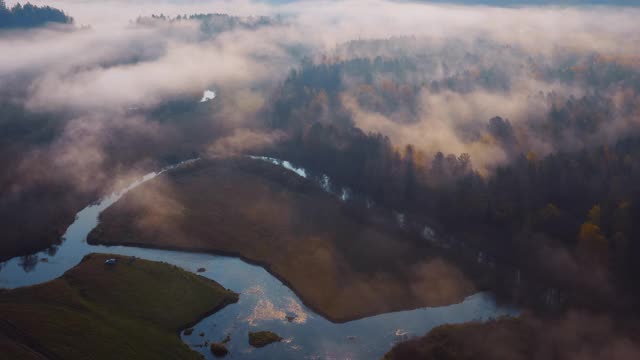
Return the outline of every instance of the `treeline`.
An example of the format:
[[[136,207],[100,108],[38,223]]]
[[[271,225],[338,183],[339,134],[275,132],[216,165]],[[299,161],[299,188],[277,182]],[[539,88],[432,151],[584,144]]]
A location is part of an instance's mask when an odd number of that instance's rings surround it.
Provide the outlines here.
[[[536,65],[534,71],[542,77],[549,80],[554,79],[573,84],[592,87],[602,90],[614,87],[625,87],[640,90],[640,60],[637,56],[633,57],[615,56],[607,56],[596,54],[581,58],[568,58],[559,63],[552,66],[548,64]]]
[[[430,111],[420,102],[426,96],[455,93],[462,97],[474,91],[490,94],[509,94],[513,80],[509,70],[501,70],[491,63],[473,68],[443,66],[444,75],[420,78],[423,65],[408,57],[386,58],[378,56],[372,59],[360,58],[341,60],[324,58],[316,62],[305,60],[300,68],[292,71],[271,100],[268,117],[271,126],[282,129],[298,129],[315,122],[353,127],[353,112],[345,106],[345,98],[353,99],[361,110],[383,115],[394,123],[414,123]],[[639,115],[640,101],[640,73],[633,63],[628,64],[619,59],[603,60],[599,58],[587,57],[559,63],[554,68],[529,65],[539,78],[562,82],[587,89],[580,97],[559,92],[533,91],[529,94],[516,94],[528,98],[531,107],[539,110],[514,124],[505,119],[504,130],[495,141],[509,154],[529,151],[536,145],[545,144],[556,150],[565,151],[578,150],[586,146],[603,144],[616,137],[620,127],[624,127],[627,133],[640,133],[640,127],[632,120]],[[466,126],[454,130],[469,143],[482,141],[493,134],[484,126]],[[584,64],[590,64],[588,68],[581,69]]]
[[[627,139],[609,145],[598,136],[617,116],[633,114],[636,94],[627,94],[628,104],[614,108],[611,99],[605,93],[590,93],[578,99],[553,93],[537,95],[550,104],[545,115],[517,130],[508,119],[494,117],[476,130],[476,137],[488,136],[509,155],[509,162],[482,177],[473,167],[473,154],[453,154],[439,153],[429,156],[410,145],[399,148],[382,134],[365,133],[357,127],[341,99],[342,94],[353,89],[353,84],[346,84],[344,79],[360,77],[362,85],[384,100],[374,102],[376,107],[391,108],[399,101],[405,102],[397,107],[410,108],[411,100],[420,85],[397,82],[392,87],[376,81],[376,74],[395,73],[393,62],[380,59],[308,64],[292,73],[275,95],[267,116],[270,126],[289,132],[289,140],[274,151],[274,156],[291,160],[317,174],[326,173],[338,184],[368,195],[377,204],[400,211],[411,217],[433,220],[452,240],[477,250],[487,262],[518,278],[518,296],[528,295],[529,301],[556,307],[568,304],[588,306],[609,306],[623,298],[636,303],[640,300],[640,291],[632,285],[640,270],[632,259],[640,255],[639,233],[632,220],[640,215],[640,138],[634,125],[627,123]],[[548,155],[535,154],[517,134],[523,130],[529,135],[549,140],[556,150]],[[502,284],[496,280],[494,290],[510,296],[514,295],[513,282]]]
[[[387,59],[377,56],[375,59],[361,58],[336,62],[329,61],[317,64],[308,59],[304,60],[300,69],[292,70],[280,89],[275,94],[268,117],[271,122],[270,126],[283,129],[297,129],[306,123],[319,122],[337,124],[343,126],[353,126],[350,115],[344,107],[341,100],[342,93],[347,91],[352,83],[358,84],[359,96],[364,105],[368,100],[370,106],[382,112],[389,112],[407,106],[414,109],[419,87],[408,82],[416,65],[408,59]],[[390,80],[383,83],[377,80],[384,76]]]
[[[220,33],[237,29],[247,29],[254,30],[262,27],[275,25],[281,22],[281,18],[272,18],[264,16],[257,16],[243,17],[233,16],[226,14],[202,14],[180,15],[173,17],[162,14],[143,17],[139,17],[135,20],[137,25],[146,26],[151,26],[161,22],[166,22],[173,23],[185,21],[196,21],[200,23],[200,29],[202,33],[209,35],[215,35]]]
[[[5,29],[21,29],[39,27],[49,23],[69,24],[73,24],[73,18],[67,15],[61,10],[47,6],[38,7],[29,3],[22,5],[19,3],[8,9],[4,0],[0,0],[0,30]]]
[[[578,152],[564,152],[539,158],[533,153],[519,155],[511,164],[497,168],[491,176],[483,177],[473,170],[471,156],[438,153],[431,159],[421,158],[412,145],[398,151],[387,138],[378,134],[366,134],[356,129],[342,130],[338,127],[316,123],[298,138],[290,141],[274,155],[288,158],[318,174],[326,173],[337,183],[369,196],[379,205],[400,211],[411,217],[433,220],[447,237],[481,252],[488,261],[528,282],[518,293],[530,295],[528,302],[556,307],[568,304],[591,306],[603,306],[617,300],[606,293],[610,286],[639,301],[640,291],[633,285],[640,274],[640,266],[633,259],[640,256],[639,229],[632,220],[640,216],[640,137]],[[512,283],[495,283],[502,295],[512,296]],[[581,279],[596,276],[601,276],[604,282],[598,285]],[[549,252],[568,257],[555,263],[549,257]]]

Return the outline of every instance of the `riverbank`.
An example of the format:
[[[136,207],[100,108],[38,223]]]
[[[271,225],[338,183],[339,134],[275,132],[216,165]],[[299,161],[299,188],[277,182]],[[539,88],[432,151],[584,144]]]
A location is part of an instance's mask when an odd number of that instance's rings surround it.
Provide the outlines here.
[[[196,164],[167,173],[130,192],[101,215],[99,225],[87,238],[90,244],[124,245],[204,252],[237,256],[264,267],[293,289],[308,306],[332,321],[341,322],[387,312],[429,306],[442,306],[460,302],[477,290],[462,272],[423,243],[395,229],[384,228],[369,222],[365,216],[356,217],[335,197],[322,191],[315,184],[284,169],[258,160],[244,159],[204,160]]]
[[[435,328],[425,335],[396,345],[384,356],[383,360],[446,359],[451,360],[489,360],[498,359],[521,360],[550,359],[636,359],[640,351],[640,332],[630,316],[618,318],[610,312],[573,309],[562,314],[542,317],[533,313],[525,313],[516,318],[510,317],[502,317],[483,323],[475,322],[453,325],[443,325]]]
[[[99,195],[95,193],[79,193],[64,186],[47,185],[30,194],[16,194],[12,196],[7,196],[4,200],[9,204],[4,204],[0,209],[0,226],[3,230],[3,239],[0,243],[0,262],[5,261],[17,256],[27,256],[36,252],[51,248],[60,244],[62,236],[69,225],[73,223],[75,215],[85,205],[95,200]],[[28,220],[25,220],[25,214],[28,214]]]
[[[471,322],[462,324],[438,326],[424,336],[397,344],[381,360],[412,360],[417,359],[452,360],[527,359],[533,352],[530,346],[532,331],[521,318],[503,318],[482,323],[478,322]]]
[[[199,359],[199,354],[191,350],[178,336],[181,330],[196,324],[201,319],[238,300],[238,295],[225,289],[215,282],[168,264],[121,256],[98,254],[90,254],[85,257],[82,262],[59,278],[39,285],[0,292],[0,316],[3,320],[0,329],[2,354],[10,351],[18,356],[41,355],[50,358],[74,359],[79,358],[166,358]],[[118,259],[114,265],[106,265],[105,261],[111,258]]]

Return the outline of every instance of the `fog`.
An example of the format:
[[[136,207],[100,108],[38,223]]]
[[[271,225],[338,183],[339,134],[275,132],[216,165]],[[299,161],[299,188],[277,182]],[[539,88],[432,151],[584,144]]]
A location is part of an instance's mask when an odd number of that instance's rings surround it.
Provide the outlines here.
[[[378,0],[308,1],[273,3],[246,1],[114,1],[36,0],[34,4],[58,7],[75,18],[75,25],[11,31],[0,34],[0,53],[11,55],[0,58],[0,79],[5,97],[33,112],[56,114],[65,129],[50,143],[27,152],[20,158],[20,174],[36,174],[41,163],[54,164],[83,188],[88,180],[84,174],[91,173],[93,178],[109,178],[101,170],[113,156],[111,148],[137,148],[121,144],[119,133],[136,134],[160,147],[171,148],[168,143],[212,154],[248,152],[256,153],[288,137],[265,126],[265,117],[277,91],[292,69],[299,69],[304,58],[326,65],[357,58],[409,58],[418,65],[403,81],[420,88],[412,110],[401,108],[389,113],[365,107],[358,99],[361,81],[344,76],[339,101],[356,125],[366,132],[381,132],[398,148],[411,143],[428,157],[437,152],[471,154],[474,168],[486,176],[495,166],[507,163],[516,153],[532,151],[542,156],[558,149],[575,149],[611,141],[634,132],[638,128],[637,111],[629,111],[639,101],[634,89],[616,85],[602,89],[540,76],[539,67],[562,68],[563,64],[588,64],[595,55],[637,68],[640,39],[640,9],[609,6],[528,6],[511,8]],[[553,104],[595,93],[605,96],[612,104],[607,127],[589,136],[570,134],[555,142],[530,130],[545,117]],[[161,13],[170,17],[196,13],[228,13],[250,24],[263,15],[272,20],[257,27],[238,25],[216,31],[205,31],[199,21],[149,19],[138,24],[135,19]],[[466,90],[434,90],[424,86],[464,72],[472,74],[484,68],[496,69],[505,83],[503,88],[474,87]],[[215,89],[216,99],[195,107],[196,125],[186,122],[157,122],[157,108],[175,100],[197,104],[205,89]],[[516,147],[507,147],[487,129],[488,120],[496,115],[508,120],[513,128]],[[375,73],[374,85],[391,80]],[[325,121],[332,121],[328,110]],[[128,139],[139,144],[132,134]]]
[[[101,97],[109,105],[129,105],[147,99],[199,91],[208,83],[243,85],[260,82],[266,77],[280,79],[299,61],[286,51],[289,47],[304,45],[313,54],[321,55],[349,40],[415,36],[425,37],[435,44],[457,40],[472,42],[477,39],[489,39],[505,45],[516,46],[533,55],[554,53],[558,48],[626,55],[637,55],[638,33],[636,18],[640,13],[637,9],[602,8],[558,8],[554,7],[504,8],[391,2],[376,0],[354,1],[306,1],[275,5],[245,1],[150,2],[74,1],[67,0],[45,2],[62,9],[75,17],[77,25],[90,25],[90,29],[71,31],[42,30],[4,35],[0,40],[0,51],[14,54],[0,62],[0,76],[18,72],[38,72],[30,97],[35,105],[65,106],[65,100],[73,104],[85,92],[85,106],[93,106],[91,98]],[[221,34],[212,39],[203,39],[195,23],[181,22],[148,27],[133,26],[130,22],[139,16],[162,13],[172,15],[199,13],[226,13],[239,16],[262,15],[266,16],[285,15],[287,23],[254,31],[236,30]],[[64,84],[57,89],[69,92],[64,94],[52,94],[49,89],[56,84]]]

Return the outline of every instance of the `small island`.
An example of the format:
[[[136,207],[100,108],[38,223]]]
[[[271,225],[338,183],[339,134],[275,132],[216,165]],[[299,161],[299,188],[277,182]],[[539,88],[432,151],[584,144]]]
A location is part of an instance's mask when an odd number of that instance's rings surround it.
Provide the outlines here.
[[[249,344],[254,347],[259,348],[263,347],[275,342],[279,342],[283,339],[281,337],[273,332],[269,331],[261,331],[257,332],[249,332]]]
[[[223,357],[227,355],[228,354],[228,350],[225,344],[223,343],[217,343],[215,342],[210,345],[210,350],[214,356],[219,357]]]

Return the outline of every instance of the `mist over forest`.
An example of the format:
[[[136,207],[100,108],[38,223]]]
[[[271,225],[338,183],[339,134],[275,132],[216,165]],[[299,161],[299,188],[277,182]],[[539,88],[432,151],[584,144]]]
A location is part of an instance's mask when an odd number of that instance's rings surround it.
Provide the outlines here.
[[[0,0],[0,195],[0,261],[21,257],[25,270],[39,266],[33,253],[47,249],[54,256],[76,212],[145,174],[195,157],[228,175],[195,169],[168,176],[109,208],[91,239],[100,243],[229,252],[267,267],[327,318],[340,320],[452,302],[477,291],[490,291],[499,302],[524,309],[518,318],[441,328],[396,346],[385,359],[540,359],[632,359],[640,356],[639,289],[640,228],[634,220],[640,218],[640,19],[637,1],[402,1],[380,0],[308,1],[118,1],[35,0],[27,4]],[[253,164],[247,156],[273,157],[305,169],[305,177],[336,196],[331,200],[265,166]],[[307,261],[327,271],[313,280],[302,276],[305,267],[289,258],[312,248],[314,252]],[[235,210],[218,222],[200,217],[213,204]],[[251,248],[265,239],[278,238],[281,252]],[[373,305],[360,311],[346,298],[360,298]],[[330,209],[332,221],[321,220],[322,209]],[[215,234],[241,239],[227,244]]]

